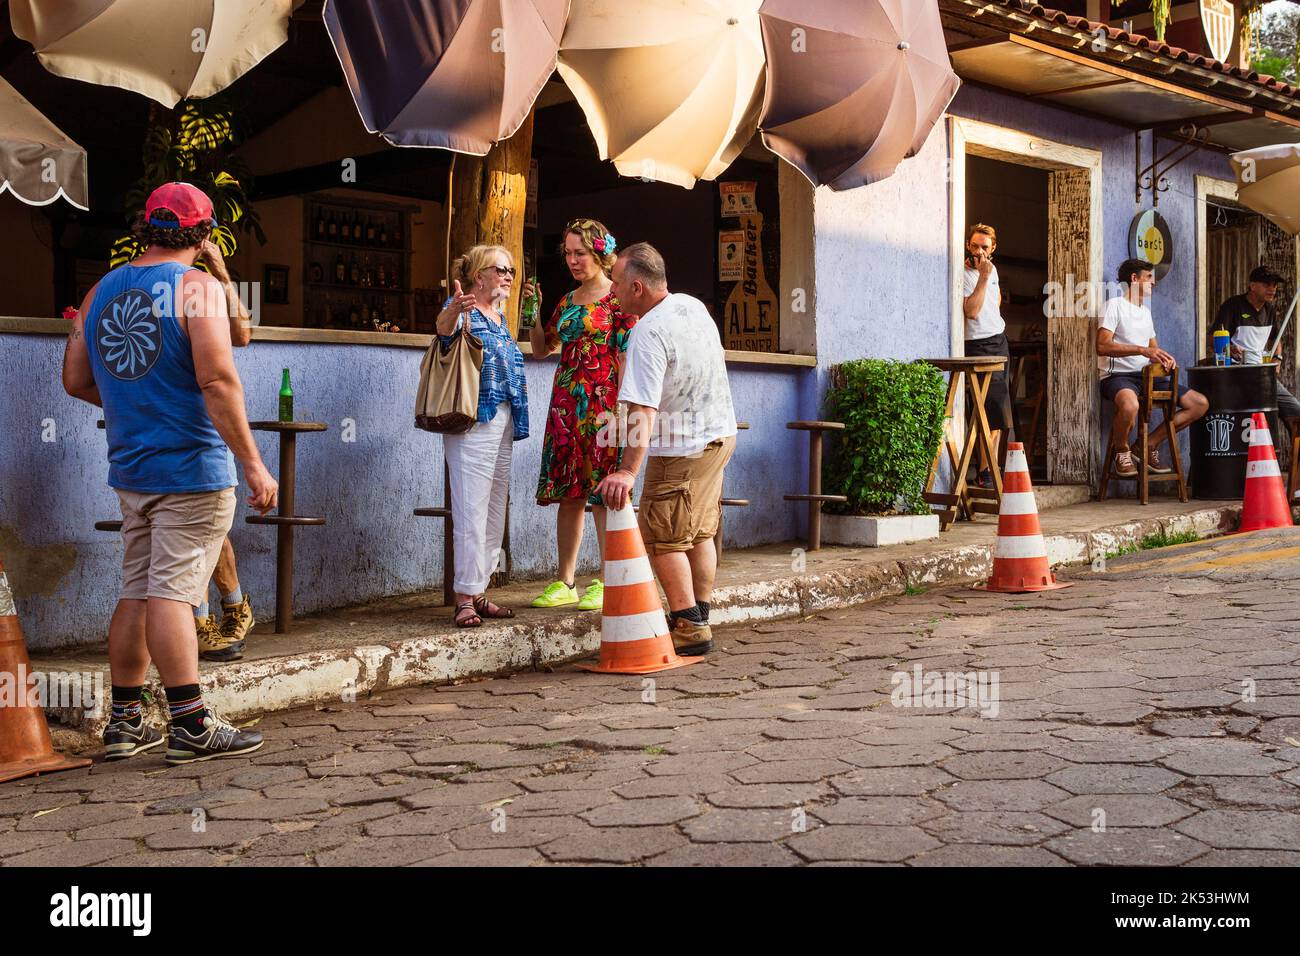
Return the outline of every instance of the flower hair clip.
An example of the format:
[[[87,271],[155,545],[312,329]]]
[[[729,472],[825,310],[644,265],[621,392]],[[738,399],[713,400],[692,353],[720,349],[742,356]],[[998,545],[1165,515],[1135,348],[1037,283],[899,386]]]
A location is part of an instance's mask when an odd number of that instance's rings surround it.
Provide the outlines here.
[[[617,248],[615,238],[610,234],[606,233],[603,237],[599,237],[593,240],[592,245],[596,252],[606,255],[613,254]]]

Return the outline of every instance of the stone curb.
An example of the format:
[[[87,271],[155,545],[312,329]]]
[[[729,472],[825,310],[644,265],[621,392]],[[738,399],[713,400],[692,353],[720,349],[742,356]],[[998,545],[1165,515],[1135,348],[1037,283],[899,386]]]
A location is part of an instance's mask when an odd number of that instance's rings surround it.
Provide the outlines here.
[[[204,695],[221,715],[235,721],[312,704],[336,702],[403,687],[487,677],[570,662],[593,654],[600,644],[600,616],[572,614],[535,622],[515,622],[444,634],[400,638],[392,642],[232,663],[204,677]],[[860,570],[805,574],[759,583],[721,587],[715,590],[712,617],[714,624],[733,624],[802,616],[854,606],[905,593],[909,587],[947,586],[986,577],[991,571],[993,544],[965,545],[891,562],[864,564]],[[1174,516],[1134,520],[1091,531],[1045,535],[1049,560],[1054,567],[1083,565],[1160,532],[1170,535],[1193,530],[1200,538],[1213,537],[1235,528],[1241,508],[1235,504]],[[97,746],[106,717],[87,710],[49,711],[61,724],[56,733],[58,747],[74,750]],[[156,700],[162,700],[161,687],[150,687]],[[166,721],[159,707],[155,719]]]

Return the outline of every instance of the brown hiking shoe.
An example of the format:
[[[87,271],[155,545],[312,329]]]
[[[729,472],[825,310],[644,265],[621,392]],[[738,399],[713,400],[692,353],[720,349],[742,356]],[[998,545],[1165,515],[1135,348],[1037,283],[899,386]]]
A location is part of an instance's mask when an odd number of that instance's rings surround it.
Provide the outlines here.
[[[1172,467],[1161,464],[1158,451],[1152,447],[1148,454],[1148,467],[1150,472],[1157,474],[1169,474],[1173,471]]]
[[[240,645],[241,650],[247,635],[254,626],[254,618],[249,597],[245,594],[239,604],[233,605],[222,605],[223,617],[220,626],[220,630],[229,643]]]
[[[699,624],[683,618],[677,618],[672,628],[671,634],[676,654],[683,656],[700,656],[708,653],[713,650],[710,627],[706,624]]]
[[[223,633],[214,615],[202,618],[195,617],[196,632],[200,659],[221,662],[231,662],[242,658],[242,644],[232,644]]]

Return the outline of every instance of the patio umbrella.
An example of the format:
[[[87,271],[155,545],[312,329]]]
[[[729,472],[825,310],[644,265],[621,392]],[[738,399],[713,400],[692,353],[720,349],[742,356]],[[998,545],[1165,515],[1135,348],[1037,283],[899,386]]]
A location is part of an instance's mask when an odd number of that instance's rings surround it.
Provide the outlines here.
[[[602,159],[612,159],[619,173],[692,187],[697,179],[715,179],[743,149],[756,131],[762,91],[764,57],[758,11],[761,0],[574,0],[560,49],[559,70],[583,110]]]
[[[12,28],[17,36],[32,43],[42,64],[55,75],[132,90],[171,108],[182,98],[203,98],[223,90],[287,40],[287,20],[302,0],[40,0],[10,0]]]
[[[927,0],[764,0],[760,12],[769,75],[760,126],[766,146],[802,171],[816,185],[827,184],[837,191],[875,182],[892,175],[900,161],[920,150],[961,84],[951,65],[936,1]]]
[[[556,54],[570,0],[349,0],[342,2],[327,1],[322,15],[365,127],[397,146],[437,147],[484,156],[496,142],[511,136],[523,123],[556,64]]]
[[[1300,235],[1300,144],[1279,144],[1235,153],[1230,158],[1237,176],[1239,201],[1251,209],[1263,215],[1291,236]],[[1280,350],[1284,334],[1295,312],[1300,294],[1300,287],[1293,295],[1291,304],[1271,352],[1276,355]]]
[[[0,78],[0,194],[9,191],[20,200],[31,205],[47,205],[61,197],[80,209],[88,209],[86,152],[61,131],[4,80]]]

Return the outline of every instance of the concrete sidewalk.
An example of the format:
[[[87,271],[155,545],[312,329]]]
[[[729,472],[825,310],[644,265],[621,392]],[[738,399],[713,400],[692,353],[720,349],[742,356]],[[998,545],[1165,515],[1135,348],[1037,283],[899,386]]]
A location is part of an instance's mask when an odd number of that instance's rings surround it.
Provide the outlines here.
[[[459,680],[538,668],[587,656],[599,648],[600,614],[528,608],[540,582],[521,582],[493,592],[494,601],[516,609],[516,619],[486,622],[478,629],[455,629],[438,590],[300,618],[288,634],[276,635],[270,622],[259,624],[250,636],[244,660],[230,664],[201,663],[201,675],[207,699],[226,717],[239,719],[310,704],[353,699],[386,689]],[[725,552],[714,595],[712,623],[721,624],[793,617],[858,605],[918,588],[973,581],[989,574],[997,520],[991,516],[956,524],[936,541],[877,549],[830,547],[806,554],[798,542]],[[1085,566],[1155,533],[1173,534],[1191,531],[1204,538],[1234,529],[1239,517],[1240,502],[1190,502],[1156,499],[1146,508],[1128,499],[1079,503],[1041,513],[1050,560],[1055,567]],[[72,750],[96,745],[105,718],[89,707],[50,711],[59,745]],[[109,685],[106,646],[35,655],[32,668],[47,672],[102,673],[105,694]],[[268,611],[271,595],[264,595],[258,609]]]

